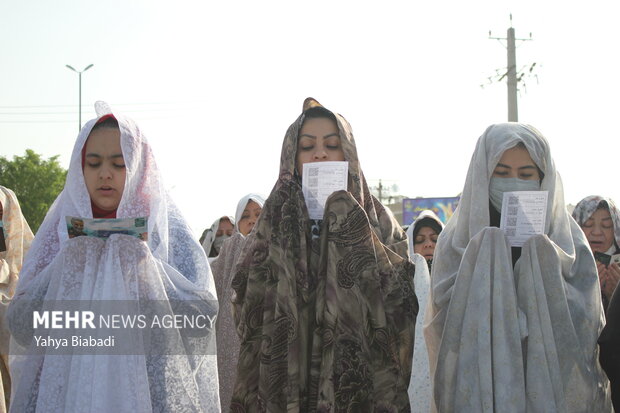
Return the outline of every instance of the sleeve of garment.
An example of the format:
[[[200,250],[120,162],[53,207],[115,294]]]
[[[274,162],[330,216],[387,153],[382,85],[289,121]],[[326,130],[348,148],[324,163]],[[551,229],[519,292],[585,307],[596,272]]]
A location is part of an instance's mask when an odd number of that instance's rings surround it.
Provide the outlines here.
[[[599,338],[598,342],[600,346],[600,363],[610,381],[611,393],[612,400],[615,410],[620,411],[620,289],[616,288],[608,307],[607,314],[607,322]]]

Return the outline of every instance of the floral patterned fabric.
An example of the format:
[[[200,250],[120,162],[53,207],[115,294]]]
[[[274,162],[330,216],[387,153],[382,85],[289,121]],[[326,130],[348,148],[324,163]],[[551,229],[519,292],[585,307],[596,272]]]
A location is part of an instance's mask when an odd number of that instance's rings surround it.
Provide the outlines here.
[[[11,382],[9,373],[8,354],[10,332],[4,318],[7,307],[14,293],[24,258],[34,237],[32,232],[22,213],[16,196],[10,189],[0,186],[0,198],[1,214],[6,247],[6,251],[0,252],[0,377],[0,413],[6,412],[10,393],[10,386]]]
[[[336,191],[327,201],[319,238],[311,238],[311,227],[300,183],[295,174],[297,139],[304,117],[303,113],[289,128],[284,140],[279,178],[263,209],[261,216],[242,253],[232,282],[235,320],[241,340],[237,378],[230,412],[314,412],[409,411],[408,386],[411,370],[415,320],[418,308],[413,286],[413,265],[409,260],[406,236],[394,219],[369,192],[360,167],[350,126],[340,115],[335,114],[345,158],[349,163],[348,191]],[[305,102],[318,105],[313,99]]]

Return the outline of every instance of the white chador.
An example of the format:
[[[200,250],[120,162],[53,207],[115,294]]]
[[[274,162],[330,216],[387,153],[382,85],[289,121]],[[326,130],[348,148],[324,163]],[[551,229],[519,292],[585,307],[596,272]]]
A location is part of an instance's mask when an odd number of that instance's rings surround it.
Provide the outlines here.
[[[43,299],[52,306],[60,300],[78,300],[96,305],[107,300],[123,300],[144,305],[155,300],[166,303],[193,300],[211,303],[211,318],[217,311],[214,285],[205,254],[175,205],[167,195],[149,145],[135,124],[130,120],[115,114],[120,126],[120,141],[126,169],[125,187],[116,214],[117,218],[148,217],[148,243],[126,235],[115,234],[106,240],[84,236],[68,239],[65,216],[92,218],[91,203],[82,172],[82,150],[91,130],[99,118],[89,121],[80,132],[73,151],[65,187],[52,206],[39,230],[23,267],[14,300],[9,308],[9,319],[12,330],[34,299]],[[36,343],[14,330],[15,337],[11,344],[13,383],[11,412],[202,412],[219,411],[216,355],[195,354],[177,331],[168,329],[166,338],[171,355],[134,355],[84,354],[51,354],[51,349],[35,355],[32,348]],[[131,347],[139,349],[144,345],[141,335],[135,335]],[[215,340],[212,333],[201,339]]]
[[[433,380],[433,412],[610,412],[606,379],[598,363],[597,338],[603,326],[603,316],[596,267],[585,236],[566,210],[561,179],[555,168],[546,139],[533,127],[512,123],[490,126],[478,141],[468,172],[459,206],[439,238],[433,262],[430,299],[425,330]],[[532,158],[544,175],[540,189],[549,192],[544,234],[531,237],[522,247],[521,255],[513,269],[511,250],[501,229],[490,226],[489,199],[489,181],[494,169],[505,150],[513,147],[521,141]]]
[[[411,413],[428,413],[430,408],[431,390],[431,384],[429,370],[429,361],[423,331],[425,315],[430,287],[430,281],[429,266],[426,259],[421,254],[416,254],[414,250],[415,240],[413,234],[417,226],[430,219],[434,220],[439,228],[443,228],[444,225],[434,212],[430,210],[424,210],[420,214],[407,230],[407,235],[409,243],[409,252],[415,267],[414,286],[419,305],[419,310],[416,321],[415,330],[414,350],[410,381],[408,391],[411,408]]]

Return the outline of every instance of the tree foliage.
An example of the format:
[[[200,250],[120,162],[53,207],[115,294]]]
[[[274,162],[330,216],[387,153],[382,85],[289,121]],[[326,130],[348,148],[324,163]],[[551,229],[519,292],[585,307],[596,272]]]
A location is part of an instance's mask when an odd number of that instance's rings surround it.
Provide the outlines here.
[[[67,172],[58,162],[58,156],[54,156],[46,160],[32,150],[28,148],[24,156],[14,156],[12,161],[0,156],[0,185],[4,186],[13,190],[17,197],[23,213],[33,232],[37,231],[51,205],[63,188]]]

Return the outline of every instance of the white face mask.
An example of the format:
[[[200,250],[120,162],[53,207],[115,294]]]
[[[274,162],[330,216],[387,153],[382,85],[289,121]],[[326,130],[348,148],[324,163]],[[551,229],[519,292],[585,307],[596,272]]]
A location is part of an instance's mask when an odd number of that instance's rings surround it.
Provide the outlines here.
[[[226,239],[230,238],[230,235],[223,235],[216,237],[213,243],[213,247],[214,247],[217,254],[219,255],[219,252],[223,244]]]
[[[536,191],[540,190],[540,184],[538,180],[524,180],[517,178],[509,178],[491,177],[489,188],[489,198],[491,203],[498,212],[501,212],[504,192],[525,191]]]

